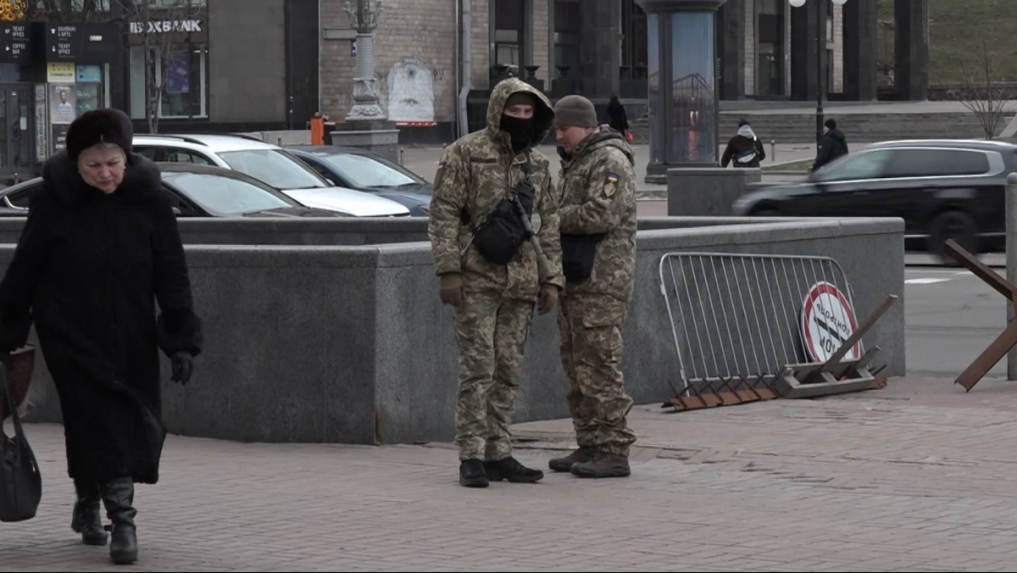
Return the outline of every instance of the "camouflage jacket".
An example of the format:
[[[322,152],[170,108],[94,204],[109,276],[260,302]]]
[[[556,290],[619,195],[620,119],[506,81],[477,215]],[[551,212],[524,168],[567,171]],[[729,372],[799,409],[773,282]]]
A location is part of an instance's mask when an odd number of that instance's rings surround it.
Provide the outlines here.
[[[525,242],[515,259],[506,266],[489,263],[471,246],[472,232],[467,222],[479,224],[499,200],[507,197],[524,177],[525,154],[513,152],[508,134],[501,131],[500,124],[506,101],[513,93],[528,92],[537,96],[539,103],[535,112],[535,128],[534,147],[542,143],[552,129],[553,111],[547,97],[531,86],[513,77],[498,84],[492,92],[487,117],[488,127],[457,140],[444,151],[435,179],[429,225],[429,231],[437,273],[462,272],[464,289],[469,292],[493,291],[516,300],[536,300],[539,289],[537,254],[532,244]],[[538,241],[548,261],[552,276],[544,282],[563,287],[557,196],[551,180],[548,158],[531,147],[532,179],[535,189],[534,214],[539,215]]]
[[[635,238],[637,226],[635,189],[634,157],[632,149],[620,134],[603,124],[581,142],[570,158],[563,158],[560,177],[561,197],[559,212],[561,234],[566,235],[607,234],[597,245],[592,275],[585,281],[567,286],[568,293],[606,294],[627,302],[633,290],[636,252]]]

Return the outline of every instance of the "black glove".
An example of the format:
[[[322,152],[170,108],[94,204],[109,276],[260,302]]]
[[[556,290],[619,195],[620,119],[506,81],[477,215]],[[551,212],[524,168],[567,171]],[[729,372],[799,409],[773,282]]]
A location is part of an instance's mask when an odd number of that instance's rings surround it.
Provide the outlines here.
[[[192,373],[193,365],[193,360],[191,354],[184,352],[176,352],[171,356],[172,370],[171,381],[185,385],[189,382]]]

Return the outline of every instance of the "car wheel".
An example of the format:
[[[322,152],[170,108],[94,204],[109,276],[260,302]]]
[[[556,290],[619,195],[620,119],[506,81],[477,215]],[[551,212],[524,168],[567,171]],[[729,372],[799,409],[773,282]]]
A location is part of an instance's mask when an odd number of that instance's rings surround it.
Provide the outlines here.
[[[977,224],[973,217],[964,211],[955,210],[945,212],[938,215],[931,221],[929,228],[928,250],[933,255],[943,264],[947,266],[959,266],[958,262],[946,252],[946,242],[951,239],[973,255],[977,255],[979,251],[979,242]]]
[[[780,212],[776,209],[769,207],[755,210],[750,213],[750,217],[775,217],[780,216]]]

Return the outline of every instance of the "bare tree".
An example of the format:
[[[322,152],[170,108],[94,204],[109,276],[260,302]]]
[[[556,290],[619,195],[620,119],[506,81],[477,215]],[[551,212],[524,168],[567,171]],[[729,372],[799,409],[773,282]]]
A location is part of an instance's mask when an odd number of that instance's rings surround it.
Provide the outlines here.
[[[158,133],[161,103],[167,92],[167,82],[176,58],[181,55],[190,57],[189,53],[174,49],[176,36],[190,30],[179,28],[180,23],[195,19],[199,16],[201,8],[192,0],[163,0],[156,5],[155,0],[113,0],[118,3],[132,36],[141,39],[140,44],[143,48],[145,77],[145,116],[148,122],[150,133]]]
[[[999,44],[984,37],[973,39],[968,50],[968,64],[964,68],[964,81],[960,98],[965,107],[977,117],[987,139],[993,139],[1005,118],[1007,104],[1013,96],[1012,84],[1007,83],[1006,71],[1010,66],[1011,50],[999,47]]]

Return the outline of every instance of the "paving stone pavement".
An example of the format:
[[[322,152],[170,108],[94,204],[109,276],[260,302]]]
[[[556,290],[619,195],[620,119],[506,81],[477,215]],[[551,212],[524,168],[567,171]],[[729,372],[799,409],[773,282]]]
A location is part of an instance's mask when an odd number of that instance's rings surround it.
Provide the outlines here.
[[[45,477],[44,499],[35,520],[0,526],[0,571],[357,571],[679,570],[716,571],[1012,571],[1017,552],[1017,383],[984,381],[967,395],[946,379],[893,379],[887,389],[820,400],[784,400],[677,414],[652,405],[635,408],[630,421],[640,436],[629,479],[587,481],[555,473],[536,485],[498,483],[486,490],[468,490],[457,485],[457,456],[451,445],[375,447],[290,444],[245,444],[169,436],[165,450],[161,484],[139,487],[136,500],[142,561],[134,568],[115,568],[108,563],[108,549],[82,546],[69,527],[73,493],[65,472],[62,429],[51,424],[26,427]],[[571,446],[568,419],[518,425],[519,459],[543,468],[548,458]]]

